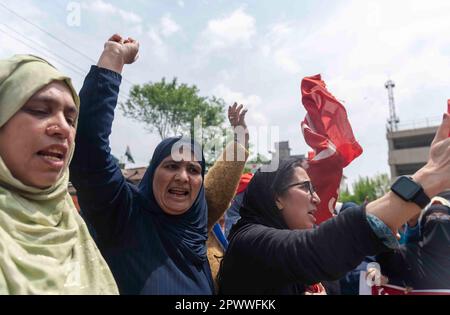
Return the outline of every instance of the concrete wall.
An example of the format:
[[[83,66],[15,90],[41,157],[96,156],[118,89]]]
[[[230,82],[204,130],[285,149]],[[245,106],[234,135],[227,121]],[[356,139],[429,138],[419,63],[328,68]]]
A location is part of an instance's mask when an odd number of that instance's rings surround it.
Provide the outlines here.
[[[397,168],[399,165],[416,164],[426,163],[428,159],[429,151],[429,146],[423,147],[396,149],[394,147],[394,141],[398,139],[406,138],[421,137],[425,135],[434,135],[436,132],[438,127],[429,127],[425,128],[415,129],[396,131],[387,133],[388,146],[389,150],[388,157],[388,162],[390,166],[391,174],[391,178],[394,179],[398,176],[397,172]],[[407,139],[404,141],[408,141]]]
[[[422,148],[405,149],[397,150],[393,150],[389,152],[389,165],[405,164],[409,164],[422,163],[428,160],[429,151],[430,147],[426,147]]]

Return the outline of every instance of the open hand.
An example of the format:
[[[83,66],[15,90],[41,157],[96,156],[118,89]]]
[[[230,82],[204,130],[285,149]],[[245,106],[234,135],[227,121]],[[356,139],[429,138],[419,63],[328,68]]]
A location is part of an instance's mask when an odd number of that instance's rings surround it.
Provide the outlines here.
[[[433,141],[430,150],[429,159],[426,165],[413,176],[415,178],[419,178],[425,174],[427,175],[425,180],[421,183],[425,191],[430,198],[445,190],[450,188],[450,139],[449,135],[450,131],[450,115],[446,113]]]
[[[230,123],[233,128],[237,128],[235,127],[240,126],[245,129],[247,128],[245,120],[245,116],[248,110],[244,109],[244,105],[239,105],[239,107],[237,103],[235,103],[231,106],[229,106],[228,111],[228,118]]]

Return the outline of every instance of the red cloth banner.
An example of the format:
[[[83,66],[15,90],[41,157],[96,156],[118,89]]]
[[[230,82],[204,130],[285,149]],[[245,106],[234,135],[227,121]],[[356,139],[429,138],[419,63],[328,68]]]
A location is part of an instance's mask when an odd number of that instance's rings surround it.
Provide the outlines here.
[[[450,295],[450,290],[407,290],[406,288],[392,285],[385,285],[383,286],[373,286],[372,289],[372,295]]]
[[[241,176],[240,181],[236,191],[236,195],[237,195],[243,192],[247,187],[251,180],[253,176],[253,174],[251,173],[246,173],[242,175]]]
[[[307,112],[305,119],[301,124],[302,131],[306,142],[313,150],[313,158],[308,161],[309,166],[307,171],[321,200],[316,213],[316,218],[318,223],[325,221],[331,217],[337,201],[339,189],[344,167],[348,165],[363,152],[361,147],[356,140],[349,122],[345,108],[326,88],[325,82],[321,80],[321,75],[303,78],[301,85],[302,102]]]

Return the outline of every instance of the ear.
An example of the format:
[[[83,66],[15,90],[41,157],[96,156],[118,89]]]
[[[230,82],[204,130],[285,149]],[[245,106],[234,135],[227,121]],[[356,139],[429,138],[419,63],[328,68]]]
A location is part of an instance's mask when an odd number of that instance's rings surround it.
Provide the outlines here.
[[[281,199],[278,197],[276,197],[275,200],[276,205],[279,210],[281,210],[285,207],[283,207],[283,203]]]

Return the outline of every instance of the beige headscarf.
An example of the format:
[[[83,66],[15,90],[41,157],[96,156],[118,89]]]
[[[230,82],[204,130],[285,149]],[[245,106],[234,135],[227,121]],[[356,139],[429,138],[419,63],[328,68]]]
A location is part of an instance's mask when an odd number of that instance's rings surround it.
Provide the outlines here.
[[[112,274],[89,233],[86,225],[79,215],[67,190],[69,175],[67,168],[61,178],[51,187],[44,190],[27,186],[15,178],[5,165],[0,153],[0,294],[117,294],[118,290]],[[79,99],[70,79],[60,73],[51,65],[43,59],[29,55],[18,55],[6,60],[0,60],[0,128],[23,106],[32,95],[53,81],[64,81],[71,90],[75,103],[79,108]]]

